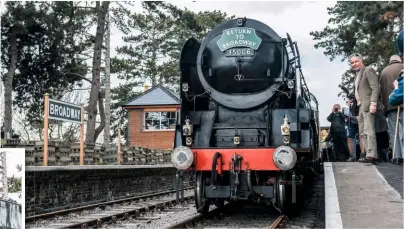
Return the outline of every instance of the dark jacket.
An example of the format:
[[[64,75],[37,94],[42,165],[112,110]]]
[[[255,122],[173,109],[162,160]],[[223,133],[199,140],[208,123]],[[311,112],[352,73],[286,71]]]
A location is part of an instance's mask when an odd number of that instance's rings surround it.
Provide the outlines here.
[[[381,132],[388,131],[388,128],[387,119],[383,110],[377,110],[375,114],[374,115],[375,119],[374,120],[375,133],[379,133]]]
[[[345,134],[345,118],[342,112],[332,112],[327,118],[328,121],[331,122],[330,131],[330,135],[339,134]]]
[[[399,78],[400,72],[404,67],[403,63],[394,60],[389,63],[389,65],[384,68],[381,73],[380,81],[381,97],[383,104],[385,108],[384,111],[386,112],[398,109],[394,106],[389,103],[389,97],[392,92],[394,89],[393,82],[397,79]]]

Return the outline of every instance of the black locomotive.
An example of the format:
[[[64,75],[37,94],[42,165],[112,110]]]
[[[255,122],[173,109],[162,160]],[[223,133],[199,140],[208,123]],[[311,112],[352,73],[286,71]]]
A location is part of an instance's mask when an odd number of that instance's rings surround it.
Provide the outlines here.
[[[196,171],[195,201],[198,212],[206,212],[211,202],[221,207],[224,201],[261,201],[273,205],[281,211],[288,211],[299,201],[299,192],[303,187],[305,174],[314,167],[319,156],[319,130],[318,103],[314,95],[310,93],[301,71],[299,51],[297,45],[287,33],[287,38],[281,38],[275,31],[265,24],[253,19],[239,18],[222,23],[209,32],[201,42],[191,37],[182,48],[180,64],[181,82],[181,107],[176,128],[174,149],[172,155],[172,163],[176,168]]]

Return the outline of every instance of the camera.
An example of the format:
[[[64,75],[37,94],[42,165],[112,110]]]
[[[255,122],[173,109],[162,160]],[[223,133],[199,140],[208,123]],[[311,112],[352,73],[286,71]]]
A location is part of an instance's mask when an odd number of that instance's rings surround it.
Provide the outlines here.
[[[332,111],[337,112],[340,110],[338,108],[333,108],[335,109]]]

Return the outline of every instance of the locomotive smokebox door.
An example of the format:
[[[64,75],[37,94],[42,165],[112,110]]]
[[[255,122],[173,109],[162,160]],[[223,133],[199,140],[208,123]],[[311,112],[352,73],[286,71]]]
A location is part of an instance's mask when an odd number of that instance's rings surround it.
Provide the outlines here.
[[[289,74],[288,59],[288,54],[280,36],[268,26],[256,20],[243,17],[228,21],[210,31],[202,41],[196,57],[196,72],[195,77],[198,77],[200,85],[206,90],[211,90],[210,97],[219,104],[228,108],[244,110],[258,107],[262,105],[271,98],[284,82],[285,76]]]

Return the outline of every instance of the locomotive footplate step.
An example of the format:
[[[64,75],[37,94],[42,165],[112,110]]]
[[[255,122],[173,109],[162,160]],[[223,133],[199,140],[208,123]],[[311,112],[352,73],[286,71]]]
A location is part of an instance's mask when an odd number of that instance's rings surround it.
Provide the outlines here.
[[[230,197],[230,186],[218,186],[214,187],[210,186],[206,186],[206,197],[211,198],[225,198]]]
[[[326,228],[403,228],[403,200],[401,195],[389,184],[388,180],[379,170],[377,166],[370,164],[366,164],[346,162],[324,162],[324,168],[325,190],[325,212]]]
[[[274,196],[274,190],[273,186],[254,186],[252,187],[254,192],[258,195],[260,195],[265,198],[273,198]]]

